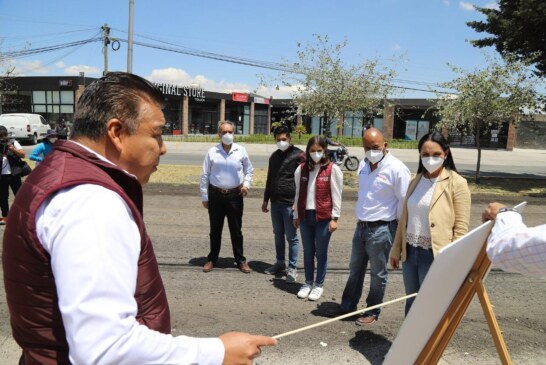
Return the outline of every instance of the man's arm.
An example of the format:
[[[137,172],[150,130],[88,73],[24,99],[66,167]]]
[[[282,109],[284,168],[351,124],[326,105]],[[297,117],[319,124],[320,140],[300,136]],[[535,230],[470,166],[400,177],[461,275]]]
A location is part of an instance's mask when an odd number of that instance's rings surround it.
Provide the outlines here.
[[[247,188],[247,191],[250,187],[252,182],[254,171],[253,167],[247,152],[246,149],[243,149],[243,156],[242,160],[244,177],[243,187]]]
[[[200,187],[201,199],[206,209],[208,206],[208,188],[210,181],[211,162],[210,159],[209,152],[206,153],[202,167],[202,172],[200,180]]]
[[[487,243],[487,253],[494,265],[506,271],[515,272],[531,276],[542,276],[546,275],[546,224],[531,228],[527,227],[523,222],[521,215],[514,211],[507,211],[499,213],[502,208],[507,208],[503,205],[498,203],[491,203],[482,215],[483,220],[494,219],[496,224],[493,227]]]
[[[266,183],[264,191],[264,196],[262,206],[262,211],[265,213],[269,212],[268,211],[267,207],[270,197],[270,192],[272,181],[272,162],[274,154],[272,154],[269,159],[268,165],[268,169],[267,174]]]
[[[408,188],[411,178],[411,174],[408,168],[403,164],[396,173],[396,179],[394,188],[395,190],[395,195],[398,201],[396,218],[399,220],[402,214],[404,203]]]
[[[45,148],[44,144],[42,143],[40,143],[34,148],[30,156],[29,155],[29,159],[37,162],[41,162],[43,159],[43,155]]]

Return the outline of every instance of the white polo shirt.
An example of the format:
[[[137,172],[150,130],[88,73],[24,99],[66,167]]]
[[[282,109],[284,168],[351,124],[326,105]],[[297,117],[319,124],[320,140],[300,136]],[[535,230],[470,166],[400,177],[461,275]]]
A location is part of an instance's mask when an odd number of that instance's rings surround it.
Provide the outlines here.
[[[387,221],[391,221],[400,218],[411,175],[409,170],[404,163],[395,157],[389,151],[385,156],[378,164],[376,169],[373,172],[367,159],[362,160],[358,168],[359,183],[358,199],[355,211],[358,220],[371,222],[380,220]]]

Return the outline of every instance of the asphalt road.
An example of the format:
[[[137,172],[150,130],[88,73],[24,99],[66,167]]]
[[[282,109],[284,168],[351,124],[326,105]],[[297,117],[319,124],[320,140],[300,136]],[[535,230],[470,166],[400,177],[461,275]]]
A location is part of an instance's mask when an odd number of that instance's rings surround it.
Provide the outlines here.
[[[169,300],[174,334],[209,337],[233,330],[274,335],[324,320],[324,311],[339,302],[348,274],[347,270],[354,224],[355,192],[345,191],[339,228],[332,237],[329,252],[329,271],[326,278],[324,296],[317,302],[297,299],[295,295],[302,281],[302,249],[300,251],[298,284],[287,284],[282,277],[276,278],[262,273],[274,260],[274,248],[270,217],[260,211],[263,189],[252,189],[245,201],[243,232],[245,239],[245,253],[253,273],[243,274],[234,268],[227,225],[224,230],[222,249],[218,267],[206,274],[201,270],[208,252],[208,217],[193,186],[176,186],[167,190],[162,185],[150,185],[145,188],[145,204],[144,215],[148,231],[152,239]],[[385,308],[379,321],[368,327],[358,327],[351,321],[342,321],[282,339],[276,347],[263,349],[263,355],[256,360],[256,364],[290,365],[377,364],[381,363],[403,320],[403,304],[399,303]],[[530,278],[495,270],[487,277],[486,284],[501,329],[514,364],[543,364],[546,357],[546,319],[544,307],[546,300],[546,278]],[[446,351],[440,365],[470,364],[487,365],[500,363],[479,303],[474,300]],[[12,339],[3,289],[0,292],[0,339],[0,364],[16,364],[20,351]],[[546,224],[546,198],[527,198],[529,204],[523,213],[528,225]],[[404,292],[401,271],[391,271],[385,301],[402,296]],[[491,197],[473,196],[471,228],[478,226],[480,213]],[[521,198],[511,198],[510,204],[518,203]],[[365,294],[370,283],[367,275],[365,285]]]

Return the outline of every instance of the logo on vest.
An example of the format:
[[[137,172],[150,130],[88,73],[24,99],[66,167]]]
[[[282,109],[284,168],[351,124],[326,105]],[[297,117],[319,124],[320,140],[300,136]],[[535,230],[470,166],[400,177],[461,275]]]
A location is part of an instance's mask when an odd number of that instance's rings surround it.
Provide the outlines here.
[[[324,177],[319,177],[319,180],[322,181],[329,181],[329,176],[322,176]]]

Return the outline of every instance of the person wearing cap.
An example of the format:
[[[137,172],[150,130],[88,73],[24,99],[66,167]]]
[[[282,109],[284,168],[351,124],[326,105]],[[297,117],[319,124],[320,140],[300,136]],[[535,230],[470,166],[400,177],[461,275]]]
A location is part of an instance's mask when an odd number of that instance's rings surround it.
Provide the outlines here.
[[[57,132],[52,129],[46,131],[46,135],[43,139],[33,150],[29,158],[30,160],[35,161],[37,165],[48,155],[52,152],[53,145],[57,139]]]
[[[14,139],[8,137],[8,132],[5,126],[0,126],[0,147],[2,155],[2,165],[0,179],[0,206],[2,214],[2,218],[0,220],[0,225],[4,225],[6,224],[9,211],[9,190],[10,186],[15,197],[22,183],[20,176],[13,176],[12,173],[10,160],[13,160],[14,157],[25,158],[25,153],[20,144]]]

